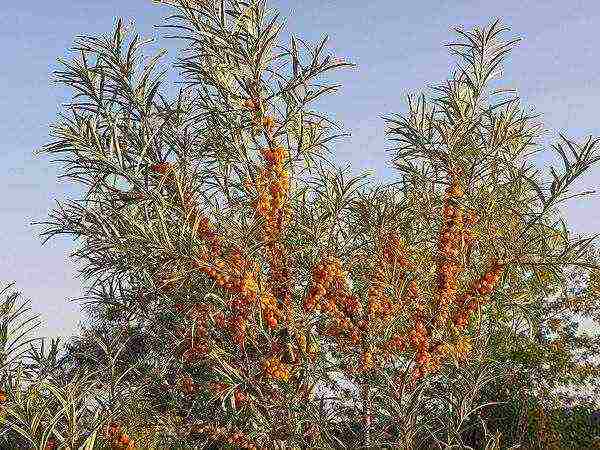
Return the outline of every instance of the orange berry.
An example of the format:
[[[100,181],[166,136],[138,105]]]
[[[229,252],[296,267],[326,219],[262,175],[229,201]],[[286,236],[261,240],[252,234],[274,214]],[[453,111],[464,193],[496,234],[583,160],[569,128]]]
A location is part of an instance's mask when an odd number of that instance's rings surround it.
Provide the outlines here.
[[[246,99],[242,104],[243,107],[250,109],[257,109],[258,107],[257,103],[255,100],[251,99]]]
[[[160,163],[151,165],[150,168],[153,172],[161,174],[166,174],[172,167],[173,166],[169,163],[163,162],[165,163]]]

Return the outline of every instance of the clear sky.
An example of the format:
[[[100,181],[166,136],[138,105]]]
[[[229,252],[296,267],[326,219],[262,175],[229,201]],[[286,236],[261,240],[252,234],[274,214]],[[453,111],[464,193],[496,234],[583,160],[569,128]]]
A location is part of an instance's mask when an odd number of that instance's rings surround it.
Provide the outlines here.
[[[329,34],[334,52],[358,64],[358,70],[337,75],[344,87],[340,94],[327,101],[327,106],[353,135],[352,139],[336,146],[338,161],[350,162],[358,169],[374,168],[380,177],[389,179],[394,173],[385,167],[387,159],[382,115],[405,110],[404,95],[447,78],[450,59],[442,44],[454,39],[450,29],[458,24],[467,27],[487,24],[492,18],[499,17],[525,40],[509,60],[505,73],[508,86],[517,88],[526,105],[533,105],[542,115],[551,140],[559,130],[576,139],[591,134],[600,135],[598,112],[600,108],[600,50],[597,46],[600,23],[600,3],[595,0],[505,0],[501,2],[454,0],[372,0],[365,2],[354,0],[274,0],[270,3],[288,18],[288,30],[313,42],[324,33]],[[60,103],[66,100],[64,89],[50,83],[50,73],[56,66],[56,58],[65,55],[75,35],[109,32],[117,15],[135,23],[136,29],[144,36],[161,36],[155,27],[167,11],[146,0],[53,0],[3,1],[0,10],[0,46],[4,61],[0,67],[0,181],[1,189],[0,280],[14,281],[46,321],[44,334],[70,334],[79,320],[79,308],[67,300],[82,294],[74,264],[66,258],[72,244],[66,240],[54,240],[41,248],[38,232],[29,222],[44,220],[55,199],[63,197],[68,188],[56,179],[56,168],[45,158],[34,158],[32,152],[48,140],[48,125],[54,120]],[[600,195],[570,204],[565,213],[576,231],[589,233],[600,230]],[[600,168],[596,168],[584,181],[584,185],[597,187],[600,183]],[[173,50],[172,44],[163,42],[158,45]]]

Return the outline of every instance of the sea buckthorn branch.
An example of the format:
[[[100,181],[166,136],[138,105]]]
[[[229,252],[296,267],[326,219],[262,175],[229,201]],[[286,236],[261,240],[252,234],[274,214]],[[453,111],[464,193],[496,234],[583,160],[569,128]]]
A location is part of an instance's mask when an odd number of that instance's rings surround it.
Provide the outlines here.
[[[283,397],[271,384],[265,383],[265,378],[268,380],[289,378],[288,366],[282,363],[277,367],[271,367],[272,370],[265,371],[265,363],[258,366],[261,370],[261,375],[251,375],[249,364],[255,365],[249,361],[241,359],[234,360],[233,355],[228,355],[224,359],[213,353],[212,362],[219,366],[218,370],[213,370],[210,364],[202,370],[209,370],[210,379],[196,384],[188,374],[184,374],[180,379],[178,386],[188,398],[194,399],[200,390],[214,400],[221,403],[228,397],[231,402],[231,406],[239,411],[247,407],[268,417],[270,405],[269,399],[273,401],[282,401]],[[227,378],[225,383],[222,378],[224,374]],[[267,397],[262,393],[266,389]],[[287,372],[288,377],[284,376]]]
[[[397,332],[377,346],[377,352],[381,354],[382,362],[391,361],[411,348],[415,353],[414,357],[416,364],[415,369],[420,368],[419,374],[423,374],[426,372],[425,368],[429,362],[430,356],[429,343],[431,338],[426,326],[424,324],[423,316],[420,310],[416,309],[411,316],[410,329]]]
[[[436,372],[447,356],[454,354],[458,355],[458,351],[454,351],[454,346],[445,342],[434,342],[428,323],[425,307],[419,300],[420,295],[416,282],[412,280],[408,283],[405,295],[409,298],[413,311],[410,316],[409,330],[398,332],[378,346],[378,350],[382,355],[382,361],[391,361],[411,348],[414,353],[413,359],[414,363],[410,371],[410,382],[412,386],[426,374]],[[459,349],[463,351],[464,346]]]
[[[289,173],[285,167],[289,160],[289,151],[281,145],[276,145],[272,135],[276,123],[272,117],[264,115],[264,104],[257,95],[257,100],[249,100],[246,104],[256,112],[255,119],[260,119],[259,123],[254,125],[262,126],[269,147],[260,150],[264,164],[253,184],[258,195],[253,205],[258,214],[264,220],[263,238],[269,270],[268,279],[268,288],[272,293],[268,298],[274,298],[275,302],[266,302],[269,306],[266,318],[270,328],[274,329],[277,325],[277,318],[283,318],[287,328],[296,338],[299,343],[299,334],[294,318],[292,299],[290,264],[287,250],[281,240],[281,236],[283,229],[289,220],[291,212],[289,202],[290,180]]]
[[[275,301],[274,305],[275,313],[284,319],[285,326],[296,335],[296,324],[294,319],[292,285],[292,275],[290,269],[290,259],[285,248],[284,244],[279,241],[272,241],[266,244],[267,260],[269,267],[267,282],[270,291]],[[273,328],[277,325],[275,322]]]
[[[229,303],[230,313],[227,318],[222,312],[217,315],[216,319],[216,323],[222,325],[228,323],[227,327],[230,331],[237,345],[243,346],[245,333],[246,322],[251,314],[251,309],[258,301],[260,294],[258,286],[259,282],[256,276],[256,271],[252,269],[236,270],[230,259],[227,264],[221,260],[216,261],[215,265],[209,265],[200,259],[195,259],[194,266],[204,273],[218,285],[223,290],[230,295]],[[223,265],[228,264],[227,270]]]
[[[179,195],[186,218],[191,225],[195,235],[207,245],[209,251],[199,251],[197,256],[192,261],[194,268],[201,271],[216,283],[219,287],[232,295],[230,304],[231,314],[228,320],[234,342],[242,348],[245,344],[247,320],[253,306],[257,303],[259,295],[259,272],[257,267],[249,262],[238,248],[234,246],[227,252],[220,237],[208,218],[201,213],[192,193],[184,188],[180,188]],[[169,186],[173,186],[178,176],[177,171],[168,162],[157,166],[152,166],[154,171],[168,177]],[[266,319],[271,325],[276,317],[272,311],[272,304],[268,301],[261,301],[260,305],[266,308]]]
[[[412,372],[412,378],[414,382],[419,379],[428,372],[432,370],[431,364],[430,343],[431,336],[426,324],[426,320],[422,305],[416,302],[411,320],[413,324],[408,334],[408,341],[415,352],[414,360],[416,366]]]
[[[488,295],[492,290],[498,279],[503,266],[494,264],[487,275],[473,283],[470,290],[458,297],[458,280],[470,258],[470,253],[474,240],[472,228],[479,220],[473,212],[468,212],[463,215],[462,208],[459,203],[464,194],[458,180],[457,174],[452,173],[450,184],[445,193],[443,208],[443,221],[438,241],[439,260],[437,266],[437,309],[434,321],[435,327],[443,327],[450,317],[450,308],[454,305],[454,312],[452,316],[452,322],[458,330],[464,329],[469,317],[477,307],[477,302],[472,300],[477,296]],[[420,367],[416,375],[420,376],[428,371],[436,371],[447,356],[455,356],[457,360],[464,360],[470,347],[469,337],[460,335],[455,346],[447,342],[430,343],[430,347],[426,352],[423,348],[417,352],[417,362]],[[425,338],[420,340],[420,346],[425,346]],[[465,259],[465,263],[460,262],[463,255]]]
[[[450,184],[445,193],[443,205],[443,220],[438,240],[439,258],[437,268],[437,309],[434,324],[438,327],[445,325],[449,315],[450,306],[454,304],[458,287],[458,279],[463,270],[460,260],[463,238],[463,213],[459,201],[464,194],[459,184],[457,177],[452,175]]]
[[[221,288],[234,295],[231,305],[233,314],[230,320],[234,342],[243,347],[246,324],[245,319],[250,312],[250,306],[258,302],[263,314],[263,318],[271,329],[277,327],[277,321],[282,319],[276,298],[269,286],[264,286],[257,275],[259,272],[256,266],[251,270],[247,270],[249,265],[239,250],[235,248],[227,254],[217,234],[211,226],[209,220],[198,212],[192,195],[181,195],[185,211],[189,211],[187,219],[194,222],[193,228],[197,236],[207,242],[211,251],[199,252],[192,265],[203,272]],[[281,230],[284,221],[275,219],[281,208],[280,197],[274,196],[274,203],[269,204],[270,208],[263,216],[266,220],[266,230],[272,234],[272,238],[267,240],[267,247],[271,252],[270,264],[271,274],[278,293],[282,293],[281,285],[286,281],[287,276],[281,263],[282,247],[274,240]],[[185,361],[190,362],[207,355],[208,348],[203,339],[206,335],[204,326],[195,326],[196,340],[188,336],[186,341],[187,347],[183,355]],[[290,374],[288,366],[281,362],[278,356],[273,356],[262,363],[265,376],[270,379],[289,380]],[[184,387],[188,393],[195,392],[194,385],[188,382]],[[277,165],[277,161],[272,161],[267,154],[267,164]],[[291,294],[284,296],[289,306]],[[281,192],[271,188],[271,194]],[[237,397],[238,404],[241,398],[239,393]]]
[[[406,279],[406,270],[415,268],[406,257],[403,241],[395,234],[383,235],[373,266],[371,284],[367,293],[367,306],[366,325],[362,330],[362,351],[360,364],[356,372],[361,373],[368,373],[374,369],[376,364],[384,362],[394,350],[405,350],[405,342],[400,336],[396,336],[379,347],[373,343],[372,335],[377,334],[378,324],[382,326],[399,315],[403,308],[403,304],[400,292],[402,286]],[[365,437],[364,445],[370,445],[371,435],[372,406],[369,382],[366,377],[361,383],[361,396],[363,407],[362,420]],[[422,365],[421,353],[428,348],[428,340],[423,345],[411,333],[410,340],[417,352],[417,364]],[[409,294],[412,300],[416,299],[417,290],[415,282],[411,280]],[[394,305],[385,291],[386,286],[391,286],[395,292]],[[414,322],[415,329],[420,331],[422,327],[419,322]],[[383,349],[383,352],[377,351]]]
[[[505,264],[495,260],[487,270],[484,275],[474,281],[467,292],[460,296],[458,303],[459,309],[454,313],[453,322],[456,327],[461,330],[465,328],[468,323],[469,318],[479,306],[483,304],[483,300],[493,292],[497,285],[505,268]]]
[[[415,378],[426,372],[430,359],[429,343],[430,339],[430,332],[426,326],[426,320],[424,306],[420,301],[419,287],[414,279],[408,279],[408,271],[415,271],[415,267],[408,257],[403,241],[395,234],[387,234],[382,238],[379,252],[375,262],[374,281],[367,294],[369,306],[369,331],[374,332],[375,318],[385,323],[398,318],[409,306],[413,311],[410,316],[409,330],[398,331],[388,339],[374,347],[373,352],[379,355],[381,362],[390,361],[411,347],[415,353],[415,365],[414,374]],[[383,285],[391,285],[396,292],[393,302],[388,298],[380,293]],[[366,359],[371,360],[370,354],[366,354]],[[379,305],[383,306],[381,311]]]
[[[383,319],[383,317],[390,315],[392,307],[389,297],[385,294],[386,280],[386,276],[385,269],[383,265],[378,264],[374,269],[372,277],[372,281],[367,293],[367,320],[369,324],[373,323],[376,319]]]
[[[380,351],[385,358],[391,357],[391,353],[405,351],[409,342],[417,353],[418,365],[423,366],[427,363],[429,336],[424,324],[425,318],[421,307],[413,304],[418,297],[418,289],[415,280],[406,281],[406,270],[415,268],[407,257],[401,239],[389,234],[382,241],[372,282],[367,294],[367,309],[364,320],[357,313],[361,313],[359,298],[349,293],[340,261],[332,257],[323,257],[313,270],[311,286],[304,302],[306,312],[318,310],[327,315],[331,321],[329,326],[325,330],[326,335],[337,337],[339,347],[350,351],[353,346],[360,346],[360,365],[352,373],[366,372],[374,368]],[[410,333],[410,338],[396,335],[380,345],[369,345],[367,333],[374,333],[374,324],[386,319],[391,319],[401,312],[404,305],[412,305],[416,311],[413,318],[414,328]],[[397,293],[394,306],[382,288],[390,283],[390,274],[394,278],[391,282],[398,292],[403,287],[405,302],[401,302],[401,295]]]
[[[211,252],[201,252],[194,261],[194,266],[210,277],[224,290],[234,294],[234,298],[231,304],[233,312],[231,323],[234,333],[233,337],[235,342],[242,345],[245,327],[244,319],[250,312],[249,306],[254,305],[257,300],[263,314],[263,318],[271,329],[275,328],[282,317],[276,298],[269,286],[265,286],[257,275],[259,271],[255,264],[252,270],[248,270],[249,263],[242,255],[240,249],[235,248],[226,255],[216,233],[211,228],[207,218],[195,213],[195,228],[199,237],[207,241],[211,247]],[[278,357],[274,356],[264,362],[264,371],[266,378],[277,379],[287,381],[290,375],[289,368],[279,361]],[[276,287],[282,286],[287,274],[282,270],[273,270],[275,264],[271,264],[271,273],[276,272]],[[200,356],[202,351],[207,350],[200,343],[187,349],[189,353],[196,357]],[[271,240],[267,249],[276,252],[282,248]],[[194,202],[184,202],[186,208],[196,208]],[[279,261],[274,256],[270,261]],[[266,227],[272,231],[273,227]],[[285,296],[289,299],[291,295]]]
[[[289,219],[290,214],[289,201],[289,195],[290,185],[289,174],[285,167],[288,157],[288,152],[281,145],[271,149],[265,149],[261,151],[264,161],[264,166],[258,175],[256,183],[257,199],[254,203],[254,207],[258,214],[264,221],[263,240],[265,244],[266,258],[269,265],[269,284],[275,296],[280,302],[285,303],[289,301],[290,291],[290,278],[289,263],[286,250],[281,240],[281,234]]]
[[[454,357],[458,363],[465,361],[472,348],[471,337],[463,333],[469,318],[480,304],[482,298],[492,293],[501,275],[504,265],[495,261],[484,275],[472,283],[470,290],[458,297],[456,302],[459,307],[452,316],[456,341],[453,345],[447,338],[443,341],[432,342],[431,336],[423,326],[418,317],[413,318],[417,325],[410,336],[412,346],[417,349],[416,356],[417,369],[413,373],[413,382],[420,378],[427,373],[436,372],[448,357]]]
[[[391,285],[397,293],[400,289],[405,275],[403,270],[410,265],[404,254],[402,242],[397,236],[389,234],[384,236],[380,240],[379,251],[374,254],[372,265],[370,285],[367,292],[367,311],[365,320],[360,320],[361,330],[365,338],[369,335],[375,335],[379,333],[378,329],[382,327],[399,313],[402,307],[400,296],[396,294],[393,302],[384,290]],[[367,372],[375,367],[375,355],[382,352],[382,361],[390,356],[386,343],[379,345],[366,345],[363,341],[362,360],[358,372]]]
[[[273,293],[269,289],[265,288],[260,295],[260,306],[262,313],[263,320],[266,322],[269,329],[274,330],[278,325],[279,321],[281,321],[283,317],[283,314],[278,305],[277,299]]]
[[[264,166],[259,173],[256,180],[255,185],[258,195],[257,199],[254,204],[254,207],[258,213],[265,221],[265,241],[268,242],[272,239],[277,239],[289,217],[289,209],[288,200],[290,185],[290,177],[285,165],[289,158],[288,151],[282,146],[277,146],[273,148],[267,148],[260,150],[264,161]]]
[[[357,296],[350,294],[346,278],[347,274],[342,268],[341,263],[337,258],[330,256],[323,256],[312,271],[312,279],[308,294],[304,300],[304,310],[309,313],[319,310],[328,319],[329,323],[324,330],[325,335],[336,338],[339,348],[350,347],[357,347],[362,348],[362,332],[361,327],[354,323],[360,308],[360,303]],[[372,361],[367,357],[367,362]]]

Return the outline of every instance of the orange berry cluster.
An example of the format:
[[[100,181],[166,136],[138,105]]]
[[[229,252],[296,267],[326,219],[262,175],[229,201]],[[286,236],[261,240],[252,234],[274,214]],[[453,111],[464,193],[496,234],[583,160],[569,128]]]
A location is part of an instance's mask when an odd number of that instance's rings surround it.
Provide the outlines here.
[[[183,207],[197,235],[207,243],[208,251],[198,256],[194,261],[194,266],[203,272],[221,288],[231,293],[234,297],[231,304],[232,310],[232,315],[229,322],[234,342],[240,346],[244,345],[246,334],[246,322],[250,312],[250,307],[256,303],[258,291],[258,281],[255,274],[256,270],[250,271],[248,262],[236,247],[226,255],[219,236],[207,217],[203,216],[199,211],[191,192],[187,191],[182,194]],[[268,186],[270,194],[270,214],[267,218],[268,227],[272,232],[274,226],[281,226],[281,217],[273,219],[280,211],[285,193],[289,184],[286,177],[287,173],[283,168],[283,164],[286,153],[281,146],[271,151],[263,151],[263,156],[267,162],[262,174],[268,178]],[[275,328],[279,319],[277,305],[272,302],[267,294],[261,303],[264,308],[265,319],[271,328]],[[155,172],[164,174],[173,172],[173,167],[167,163],[152,168]],[[197,356],[197,349],[190,349],[189,356]],[[283,175],[282,182],[277,182],[277,175]],[[279,279],[286,273],[281,269]],[[252,102],[248,107],[255,107],[256,103]]]
[[[195,268],[202,272],[210,278],[221,288],[228,291],[232,291],[236,285],[240,284],[239,278],[231,269],[231,267],[227,260],[217,255],[200,254],[194,259],[193,264]]]
[[[431,351],[431,335],[424,323],[424,318],[421,305],[417,305],[412,317],[413,324],[406,337],[399,334],[395,335],[386,341],[380,346],[383,358],[388,360],[405,351],[410,346],[415,352],[415,367],[413,368],[412,375],[413,382],[419,379],[427,373],[435,371],[439,363],[436,358],[435,352]]]
[[[463,213],[457,202],[464,194],[455,177],[452,182],[446,190],[443,209],[443,222],[438,241],[438,248],[440,255],[437,272],[438,309],[435,321],[438,326],[446,323],[450,306],[455,301],[458,285],[458,278],[462,269],[459,259],[463,235]]]
[[[285,247],[281,242],[272,240],[266,244],[267,260],[269,268],[268,277],[268,284],[275,299],[273,311],[275,315],[279,314],[284,319],[289,330],[295,333],[295,327],[292,306],[292,299],[291,276],[289,266],[290,266],[288,253]],[[283,312],[279,311],[280,303],[283,304]]]
[[[413,280],[412,280],[408,282],[406,290],[406,298],[411,301],[415,301],[418,297],[419,294],[418,287],[415,281]]]
[[[307,345],[307,340],[306,335],[302,333],[298,333],[296,336],[296,340],[298,344],[298,346],[302,352],[307,353],[308,346]]]
[[[161,163],[154,164],[150,166],[150,170],[155,173],[162,175],[165,175],[173,170],[173,165],[169,163],[165,162]]]
[[[242,104],[243,107],[251,110],[255,110],[255,111],[260,109],[260,105],[258,101],[253,99],[252,99],[248,98],[250,99],[245,99]]]
[[[182,354],[183,361],[187,363],[187,364],[191,364],[207,356],[210,350],[209,346],[204,338],[206,333],[205,334],[205,330],[195,330],[194,336],[187,336],[184,342],[185,349]],[[188,334],[192,334],[189,331]]]
[[[135,449],[134,441],[129,438],[127,434],[122,431],[120,425],[114,422],[109,425],[107,429],[106,436],[110,442],[111,450],[131,450]]]
[[[398,235],[394,234],[389,234],[384,237],[383,243],[384,242],[381,253],[381,259],[388,264],[400,269],[413,269],[414,265],[409,260],[406,256],[406,253],[402,241]]]
[[[375,364],[375,360],[374,357],[373,352],[369,351],[364,351],[366,352],[363,352],[360,365],[358,369],[358,372],[366,372],[374,368]]]
[[[262,118],[261,124],[268,134],[270,134],[274,131],[275,125],[275,121],[273,117],[271,116],[266,116]]]
[[[254,450],[259,450],[250,438],[240,431],[235,429],[230,429],[212,424],[206,424],[204,425],[193,425],[190,429],[190,434],[196,434],[209,436],[212,443],[217,443],[228,444],[237,449]]]
[[[472,345],[469,336],[461,335],[456,343],[453,347],[451,351],[453,356],[459,361],[465,361],[472,349]]]
[[[350,318],[361,309],[358,297],[349,293],[346,277],[347,273],[342,269],[341,262],[335,257],[324,257],[318,265],[313,269],[312,278],[312,285],[307,296],[304,301],[304,309],[309,312],[318,308],[324,313],[330,316],[333,322],[329,328],[329,335],[339,337],[348,337],[352,344],[357,345],[361,342],[361,333]]]
[[[307,347],[307,353],[310,360],[313,361],[315,360],[319,352],[319,348],[318,347],[314,342]]]
[[[199,217],[192,220],[198,220],[197,232],[198,236],[206,242],[211,253],[215,255],[220,255],[222,252],[221,241],[215,229],[210,223],[209,219],[196,213]],[[193,208],[196,210],[196,207]]]
[[[413,304],[415,311],[413,315],[413,327],[409,334],[408,339],[398,333],[378,346],[384,359],[391,359],[395,355],[405,351],[409,343],[417,353],[418,364],[425,365],[428,361],[428,355],[429,335],[423,323],[422,305],[415,303],[419,296],[418,286],[414,280],[406,281],[406,270],[414,270],[414,266],[407,256],[403,243],[396,234],[388,234],[383,237],[381,249],[375,262],[376,266],[374,272],[372,284],[368,292],[369,308],[369,321],[378,318],[384,319],[395,317],[403,306]],[[393,304],[383,292],[383,287],[386,282],[386,268],[388,272],[396,274],[396,279],[389,281],[398,291],[405,282],[403,295],[406,301],[396,300]]]
[[[255,135],[260,133],[262,128],[270,135],[274,130],[275,125],[275,121],[273,117],[269,116],[263,116],[261,110],[261,103],[262,103],[260,99],[249,98],[242,101],[242,107],[246,108],[252,111],[253,115],[252,125],[253,129],[253,134]]]
[[[219,381],[209,381],[208,384],[210,389],[220,396],[223,396],[225,392],[229,387],[230,386],[226,383]]]
[[[270,136],[272,135],[275,129],[276,124],[275,119],[271,116],[266,115],[262,116],[258,110],[254,116],[252,122],[252,127],[253,135],[259,135],[263,130]]]
[[[430,335],[423,322],[422,316],[418,313],[416,313],[413,319],[414,326],[409,333],[409,341],[412,347],[416,351],[415,358],[416,367],[413,371],[413,380],[417,380],[427,373],[431,362],[430,345]]]
[[[264,234],[263,238],[266,244],[267,258],[269,266],[269,285],[276,300],[280,299],[287,307],[288,326],[291,322],[291,298],[288,265],[285,248],[278,240],[282,230],[289,217],[290,210],[287,201],[290,187],[289,174],[285,168],[285,163],[289,155],[286,149],[281,146],[272,148],[261,149],[261,154],[265,163],[257,178],[256,184],[258,196],[254,206],[259,215],[265,220]],[[277,321],[278,306],[276,302],[268,310],[268,321],[271,328],[275,328]],[[272,118],[266,116],[267,122],[263,124],[266,128],[272,127]]]
[[[501,276],[505,266],[497,261],[494,261],[486,273],[481,277],[473,282],[470,288],[466,293],[462,295],[459,301],[459,308],[453,319],[455,326],[460,329],[465,328],[468,323],[468,319],[476,310],[484,297],[490,295],[495,288]]]
[[[288,381],[290,377],[289,369],[287,365],[281,362],[278,356],[272,356],[263,362],[263,370],[266,377],[272,379],[286,381]]]
[[[234,391],[234,405],[236,409],[238,409],[242,407],[247,401],[248,400],[246,394],[238,388],[237,387]]]
[[[247,318],[251,312],[250,308],[257,303],[259,286],[256,274],[258,272],[257,267],[250,268],[250,263],[243,257],[238,249],[234,249],[226,256],[222,255],[218,256],[205,254],[199,255],[194,262],[194,266],[216,282],[218,286],[233,295],[231,306],[232,312],[229,323],[234,342],[241,347],[245,344]]]
[[[185,375],[181,381],[182,389],[187,396],[193,396],[197,393],[199,389],[199,385],[193,381],[193,380],[189,375]]]
[[[263,318],[268,325],[269,329],[275,329],[278,324],[278,318],[281,319],[281,313],[277,305],[277,300],[271,292],[267,291],[263,292],[260,298],[260,305],[262,312]]]
[[[337,289],[334,285],[334,289],[330,288],[320,302],[320,307],[321,311],[332,316],[343,329],[350,329],[352,322],[350,318],[358,309],[360,305],[357,297],[345,292],[341,289]]]
[[[447,358],[451,354],[448,346],[441,345],[440,347],[434,348],[430,350],[430,357],[427,365],[425,369],[424,373],[435,373],[441,368],[442,364]]]
[[[361,310],[361,305],[358,296],[354,295],[345,295],[340,298],[342,308],[346,315],[351,317]]]
[[[337,280],[343,279],[345,275],[344,271],[342,270],[341,263],[337,258],[329,257],[325,257],[315,267],[312,272],[312,285],[304,302],[304,310],[311,311],[321,306],[321,301],[326,295],[331,287],[333,287],[333,283]]]
[[[258,196],[254,206],[258,213],[265,221],[265,240],[268,242],[278,236],[282,228],[289,216],[289,205],[286,205],[286,200],[288,196],[290,185],[290,179],[288,171],[285,168],[285,163],[288,157],[288,151],[282,146],[276,146],[278,147],[262,149],[261,153],[266,164],[257,176],[256,185]]]
[[[383,353],[386,358],[389,359],[395,355],[401,353],[406,350],[407,345],[406,340],[403,336],[395,335],[383,343],[381,347]]]
[[[254,444],[250,438],[240,431],[233,431],[227,438],[226,442],[231,445],[235,448],[251,450],[257,450],[257,448]]]
[[[471,288],[473,295],[481,297],[483,296],[490,295],[494,290],[501,276],[504,269],[505,265],[497,261],[494,261],[491,266],[489,270],[479,279],[474,282]]]

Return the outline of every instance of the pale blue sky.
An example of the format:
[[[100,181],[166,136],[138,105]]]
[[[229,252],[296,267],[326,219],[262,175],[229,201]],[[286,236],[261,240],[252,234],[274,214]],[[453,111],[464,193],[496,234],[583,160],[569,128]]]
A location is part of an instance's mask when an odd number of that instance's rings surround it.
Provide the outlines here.
[[[350,161],[357,169],[374,168],[381,177],[394,176],[384,165],[387,159],[381,115],[404,110],[404,95],[444,79],[448,74],[449,57],[442,45],[452,39],[451,27],[487,24],[491,18],[499,17],[525,40],[512,56],[505,72],[508,85],[517,88],[525,103],[544,115],[545,127],[553,133],[561,130],[574,137],[600,133],[597,117],[600,97],[600,50],[596,46],[600,24],[600,3],[595,0],[582,1],[544,0],[465,1],[339,0],[273,0],[271,4],[288,17],[288,30],[313,41],[323,33],[329,33],[334,53],[358,63],[359,69],[337,76],[345,86],[341,94],[329,100],[327,106],[354,136],[335,148],[339,161]],[[71,246],[66,240],[55,240],[43,247],[30,221],[44,219],[54,200],[63,196],[67,186],[56,181],[56,168],[46,159],[33,159],[32,151],[47,141],[47,127],[54,119],[60,103],[65,100],[65,91],[49,82],[56,58],[64,55],[76,34],[109,32],[116,16],[135,21],[136,29],[146,36],[160,36],[154,27],[167,12],[146,0],[53,0],[3,1],[0,10],[0,46],[4,61],[0,68],[0,155],[1,179],[0,213],[3,221],[0,237],[0,280],[15,281],[46,321],[44,332],[54,335],[71,333],[79,319],[79,308],[66,300],[82,293],[73,264],[65,258]],[[600,196],[574,203],[567,210],[568,217],[577,232],[594,232],[600,229]],[[599,186],[600,169],[596,168],[584,181],[587,186]],[[173,43],[159,42],[171,50]]]

